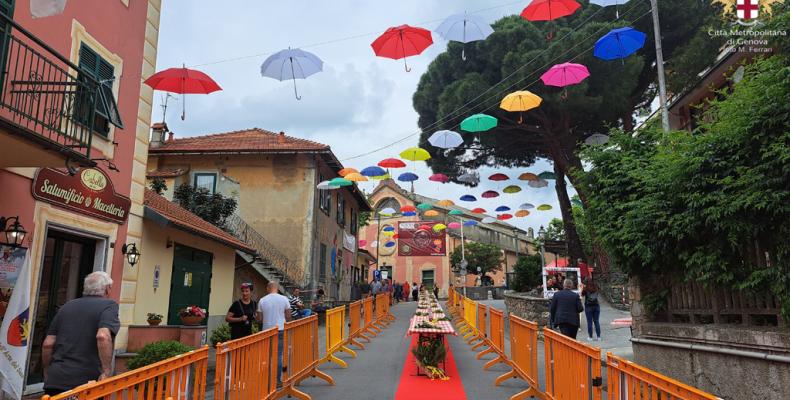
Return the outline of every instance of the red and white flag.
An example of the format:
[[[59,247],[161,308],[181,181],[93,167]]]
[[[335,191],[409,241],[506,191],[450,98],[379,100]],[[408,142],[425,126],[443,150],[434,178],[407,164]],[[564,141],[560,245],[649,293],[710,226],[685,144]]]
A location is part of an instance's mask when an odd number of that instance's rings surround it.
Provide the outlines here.
[[[757,19],[759,12],[759,0],[737,0],[736,10],[738,19],[745,20]]]

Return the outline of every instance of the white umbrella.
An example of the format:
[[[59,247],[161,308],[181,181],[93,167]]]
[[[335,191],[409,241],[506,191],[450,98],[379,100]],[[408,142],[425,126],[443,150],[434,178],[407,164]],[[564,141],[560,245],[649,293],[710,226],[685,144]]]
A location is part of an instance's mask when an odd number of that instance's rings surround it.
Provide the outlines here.
[[[523,210],[527,210],[535,208],[535,207],[533,204],[529,203],[525,203],[521,205],[520,204],[519,209]]]
[[[457,41],[465,44],[474,41],[484,40],[495,31],[492,28],[484,19],[477,15],[469,15],[465,13],[453,15],[444,20],[440,26],[435,29],[435,32],[448,41]],[[462,59],[466,60],[465,53],[465,48],[462,51]]]
[[[628,0],[590,0],[590,3],[598,5],[602,7],[613,6],[613,5],[618,7],[621,5],[625,4]],[[619,20],[619,10],[616,10],[616,16]]]
[[[475,185],[479,183],[480,179],[479,174],[475,173],[464,173],[458,177],[458,181],[468,183]]]
[[[540,179],[536,180],[527,182],[529,186],[535,188],[542,188],[548,186],[548,181],[543,179]]]
[[[601,145],[607,143],[609,140],[609,136],[602,134],[597,133],[590,136],[585,139],[585,143],[589,145]]]
[[[396,210],[392,208],[388,207],[379,211],[379,214],[384,215],[392,215],[396,213]]]
[[[453,148],[457,147],[463,143],[463,139],[459,133],[453,131],[447,130],[440,130],[431,135],[431,136],[428,140],[429,143],[435,147],[446,149]]]
[[[338,189],[341,187],[339,186],[332,185],[331,186],[330,181],[322,181],[317,185],[317,189],[322,190],[327,190]]]
[[[311,75],[322,71],[323,65],[323,61],[315,55],[309,52],[298,49],[292,49],[288,49],[279,51],[266,59],[261,66],[261,75],[265,77],[270,77],[280,81],[289,80],[293,80],[294,87],[294,91],[297,101],[301,99],[297,92],[295,79],[305,79]]]
[[[493,217],[486,217],[481,220],[482,223],[493,223],[497,221],[497,219]]]

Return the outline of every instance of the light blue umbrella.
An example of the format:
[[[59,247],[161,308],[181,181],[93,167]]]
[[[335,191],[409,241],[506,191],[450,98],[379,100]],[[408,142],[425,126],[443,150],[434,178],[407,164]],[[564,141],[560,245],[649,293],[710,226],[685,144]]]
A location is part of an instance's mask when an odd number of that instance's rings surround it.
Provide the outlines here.
[[[297,100],[301,99],[297,92],[295,79],[305,79],[311,75],[322,71],[323,61],[315,55],[309,52],[298,49],[288,49],[279,51],[266,59],[261,66],[261,75],[282,81],[287,80],[293,80],[294,88],[294,92]]]
[[[428,141],[432,146],[444,149],[448,149],[457,147],[465,142],[459,133],[448,130],[441,130],[436,132],[429,137]]]
[[[616,18],[620,19],[619,18],[619,6],[626,3],[629,0],[590,0],[590,3],[593,4],[598,5],[602,7],[612,6],[616,6]]]
[[[474,41],[484,40],[495,31],[492,28],[484,19],[477,15],[469,15],[465,13],[453,15],[444,20],[440,26],[434,31],[446,40],[451,41],[457,41],[465,44]],[[465,52],[465,48],[462,51],[462,59],[466,61]]]

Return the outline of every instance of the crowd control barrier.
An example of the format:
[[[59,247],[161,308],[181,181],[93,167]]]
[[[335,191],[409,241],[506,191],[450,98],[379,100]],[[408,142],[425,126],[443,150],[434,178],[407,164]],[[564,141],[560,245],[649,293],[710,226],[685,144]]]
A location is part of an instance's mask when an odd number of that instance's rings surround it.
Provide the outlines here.
[[[488,346],[487,338],[488,334],[487,329],[487,323],[488,307],[484,305],[477,303],[477,312],[476,314],[477,320],[476,324],[477,336],[469,340],[470,344],[478,340],[481,341],[474,345],[471,350],[475,351],[479,348],[484,346]]]
[[[359,340],[370,342],[370,340],[361,334],[363,328],[361,319],[362,317],[361,311],[362,305],[362,301],[360,300],[349,304],[349,332],[348,336],[350,344],[354,345],[364,350],[365,348],[363,344]]]
[[[283,358],[282,389],[275,393],[274,399],[291,396],[307,400],[312,399],[306,393],[299,391],[296,387],[301,381],[309,377],[321,378],[331,385],[335,385],[332,377],[318,370],[319,359],[318,340],[318,323],[317,314],[313,316],[285,323],[284,336]]]
[[[206,376],[208,360],[208,346],[199,349],[97,382],[91,382],[55,396],[43,396],[41,400],[63,400],[73,398],[83,400],[93,400],[106,398],[127,399],[183,399],[204,400],[206,390]]]
[[[239,339],[217,344],[216,349],[216,369],[214,381],[214,398],[220,400],[242,400],[254,398],[267,399],[276,392],[278,331],[276,327]]]
[[[389,300],[386,295],[380,294],[375,296],[375,305],[373,317],[373,322],[374,326],[380,329],[384,329],[389,323],[386,318],[386,307],[385,303],[388,304]]]
[[[464,299],[465,304],[464,306],[465,316],[464,321],[465,319],[466,326],[461,333],[464,335],[463,339],[468,341],[469,339],[477,336],[477,331],[476,327],[477,323],[477,304],[475,301],[465,298]]]
[[[465,313],[464,308],[464,297],[459,293],[457,293],[456,307],[453,311],[453,315],[454,317],[452,322],[458,326],[457,332],[464,324]]]
[[[706,393],[634,363],[607,352],[606,362],[607,368],[608,396],[609,400],[671,399],[686,400],[721,400],[719,397]]]
[[[560,399],[601,400],[602,394],[602,382],[600,349],[576,341],[550,329],[544,329],[544,344],[546,379],[546,399]],[[511,318],[511,337],[513,334],[513,323]]]
[[[511,356],[507,363],[512,369],[511,371],[498,377],[495,381],[495,386],[499,386],[504,381],[511,378],[520,378],[526,381],[530,387],[526,390],[511,396],[510,400],[524,399],[530,397],[545,399],[544,394],[539,391],[538,380],[537,340],[538,334],[538,327],[536,323],[522,319],[511,314],[510,317],[510,346]],[[575,397],[562,397],[562,399],[578,399]],[[569,374],[573,372],[568,371]]]
[[[484,355],[492,352],[496,354],[495,358],[487,362],[484,366],[484,371],[499,363],[508,361],[505,354],[504,341],[505,336],[504,327],[504,314],[503,312],[492,307],[489,307],[488,311],[490,316],[489,327],[489,333],[486,339],[489,347],[478,354],[477,359],[481,359]]]
[[[370,338],[377,336],[382,330],[373,324],[373,297],[368,297],[363,300],[363,304],[364,326],[362,330],[361,335],[370,341]]]
[[[347,363],[334,355],[338,352],[346,352],[356,359],[356,353],[347,347],[348,341],[345,334],[345,306],[339,306],[326,311],[326,321],[325,334],[326,338],[325,342],[326,350],[325,356],[322,362],[333,362],[344,368],[348,367]]]

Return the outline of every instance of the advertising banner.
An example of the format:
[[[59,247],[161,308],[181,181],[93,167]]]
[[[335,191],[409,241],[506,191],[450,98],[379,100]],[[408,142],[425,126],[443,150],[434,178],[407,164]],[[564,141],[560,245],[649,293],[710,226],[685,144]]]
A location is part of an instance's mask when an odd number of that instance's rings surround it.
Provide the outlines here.
[[[131,204],[130,198],[117,193],[111,180],[104,172],[97,168],[85,169],[73,176],[55,169],[43,168],[38,171],[33,181],[32,192],[34,198],[80,213],[122,224],[126,221]]]
[[[440,223],[439,221],[416,221],[412,222],[399,222],[398,227],[398,256],[445,256],[447,251],[446,246],[446,235],[444,230],[436,232],[433,228],[434,225]]]

